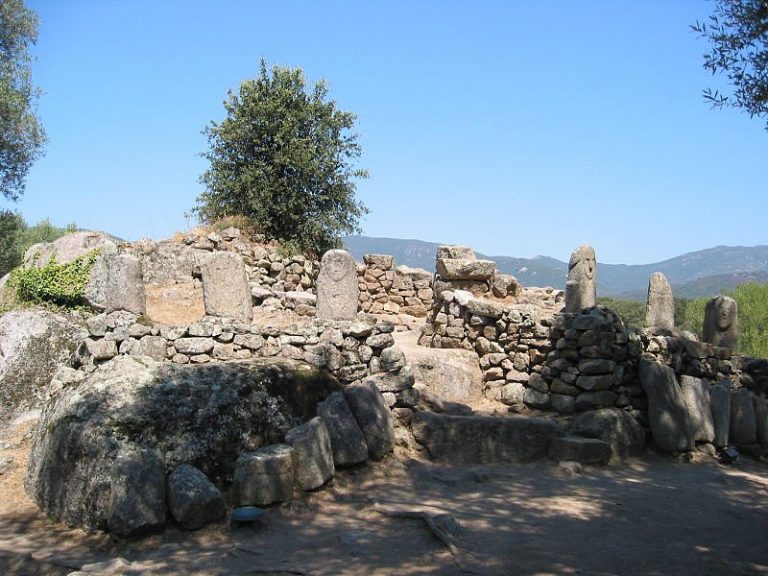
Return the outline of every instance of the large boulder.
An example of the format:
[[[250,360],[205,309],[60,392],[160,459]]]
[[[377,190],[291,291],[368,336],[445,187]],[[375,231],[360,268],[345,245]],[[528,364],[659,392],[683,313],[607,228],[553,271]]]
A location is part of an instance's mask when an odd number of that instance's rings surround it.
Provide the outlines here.
[[[76,349],[81,339],[87,335],[87,331],[77,321],[76,317],[56,314],[43,310],[20,310],[10,312],[0,316],[0,410],[25,409],[39,407],[48,398],[47,388],[59,364],[67,360]]]
[[[710,391],[711,385],[709,381],[682,374],[680,378],[680,386],[685,404],[692,426],[695,442],[713,443],[715,438],[715,430],[712,414],[711,395]]]
[[[101,254],[115,253],[117,249],[117,242],[114,237],[100,232],[90,231],[83,231],[66,234],[52,242],[36,244],[27,249],[23,257],[23,264],[25,268],[45,266],[53,257],[58,264],[68,263],[98,248]]]
[[[206,259],[201,266],[201,271],[205,310],[207,315],[232,318],[250,323],[253,317],[252,298],[248,282],[247,272],[242,257],[232,252],[215,252]]]
[[[395,441],[393,417],[391,412],[381,393],[374,383],[369,382],[344,389],[344,396],[358,425],[364,435],[370,458],[378,460],[393,450]]]
[[[362,433],[356,421],[342,392],[338,391],[332,394],[317,406],[317,413],[322,419],[329,434],[332,448],[334,465],[338,467],[355,465],[366,461],[368,457],[368,449]]]
[[[649,417],[651,432],[654,439],[661,450],[665,452],[673,453],[692,450],[694,446],[694,439],[693,428],[686,404],[672,368],[643,358],[640,362],[640,378],[641,384],[648,397]]]
[[[569,430],[570,434],[605,441],[611,446],[612,460],[618,460],[639,455],[643,450],[645,443],[645,431],[641,424],[630,414],[626,411],[618,408],[601,408],[601,409],[584,412],[575,417]]]
[[[316,403],[340,387],[334,379],[301,363],[287,360],[265,359],[256,361],[184,366],[156,362],[144,356],[121,356],[102,364],[75,386],[65,386],[43,412],[33,442],[25,484],[28,493],[47,516],[70,525],[91,529],[107,529],[113,464],[118,454],[131,449],[153,450],[162,455],[167,473],[184,463],[194,465],[220,487],[231,484],[235,462],[239,455],[282,440],[296,421],[306,421],[314,417]]]

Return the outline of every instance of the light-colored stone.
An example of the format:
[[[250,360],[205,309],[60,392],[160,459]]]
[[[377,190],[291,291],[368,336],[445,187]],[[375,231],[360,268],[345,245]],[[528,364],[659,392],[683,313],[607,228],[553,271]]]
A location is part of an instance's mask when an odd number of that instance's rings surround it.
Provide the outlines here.
[[[477,280],[486,281],[491,279],[495,272],[496,267],[495,262],[487,260],[459,259],[438,258],[436,268],[437,272],[442,280]]]
[[[438,247],[436,254],[436,259],[457,259],[476,260],[476,255],[473,249],[469,246],[453,245],[442,245]]]
[[[674,328],[674,316],[675,308],[674,299],[671,287],[665,275],[659,272],[655,272],[650,277],[649,282],[646,307],[645,326],[655,332],[671,332]]]
[[[299,489],[307,491],[319,488],[335,475],[334,459],[330,436],[322,418],[316,417],[308,422],[292,429],[286,435],[285,442],[293,447],[294,477],[295,484]]]
[[[245,266],[241,257],[233,252],[213,252],[201,266],[204,302],[206,314],[210,316],[225,317],[247,322],[251,321],[253,317],[252,301]]]
[[[317,306],[316,317],[326,320],[354,320],[357,314],[360,292],[354,259],[349,252],[342,250],[330,250],[321,257],[320,272],[317,279]]]
[[[329,435],[333,452],[334,465],[338,467],[355,465],[367,460],[368,450],[364,437],[344,397],[343,393],[339,391],[332,394],[317,406],[317,413],[323,420]]]
[[[733,352],[737,352],[739,340],[738,308],[735,300],[726,296],[718,296],[708,301],[705,307],[705,313],[703,329],[703,341],[721,347],[726,348]]]
[[[591,246],[583,245],[576,249],[572,254],[569,261],[565,297],[565,311],[569,313],[577,313],[584,309],[595,307],[596,301],[596,259],[594,250]]]
[[[381,393],[374,383],[370,382],[346,388],[343,393],[345,398],[366,442],[370,459],[379,460],[394,449],[394,433],[392,413],[383,398]]]

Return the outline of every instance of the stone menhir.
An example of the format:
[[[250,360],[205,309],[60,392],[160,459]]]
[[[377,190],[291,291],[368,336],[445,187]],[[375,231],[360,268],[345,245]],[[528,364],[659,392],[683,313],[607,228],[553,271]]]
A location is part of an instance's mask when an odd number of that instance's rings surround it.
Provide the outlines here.
[[[739,334],[737,302],[728,296],[717,296],[706,303],[703,330],[703,340],[716,346],[726,348],[733,352],[737,351]]]
[[[143,314],[146,310],[146,299],[141,260],[132,255],[111,252],[98,255],[92,269],[89,281],[85,289],[85,298],[91,307],[108,312],[123,310],[137,314]]]
[[[671,287],[667,279],[663,273],[655,272],[650,276],[648,289],[645,322],[645,326],[655,332],[671,332],[674,328],[674,316],[675,308],[673,295]]]
[[[300,489],[306,491],[313,490],[320,487],[333,477],[335,473],[333,454],[330,436],[322,418],[316,417],[308,422],[292,429],[286,435],[285,442],[293,447],[294,477],[296,486]]]
[[[685,400],[672,368],[650,360],[641,358],[639,372],[641,384],[648,397],[649,411],[648,416],[652,435],[657,444],[662,451],[670,453],[689,451],[694,447],[694,440],[693,427]]]
[[[349,252],[335,249],[327,252],[323,255],[320,265],[320,272],[317,279],[317,304],[316,317],[327,320],[354,320],[357,313],[359,297],[359,287],[355,260]]]
[[[565,312],[570,313],[577,313],[584,309],[591,308],[596,305],[596,259],[594,249],[588,245],[584,245],[577,248],[572,254],[569,261],[565,297]]]
[[[221,251],[212,253],[201,266],[204,304],[206,314],[210,316],[225,317],[248,322],[252,321],[253,315],[252,302],[245,265],[241,257],[235,253]]]
[[[355,465],[368,460],[368,449],[362,433],[341,390],[332,394],[325,400],[317,405],[317,413],[322,418],[330,437],[333,453],[334,465],[338,467]]]

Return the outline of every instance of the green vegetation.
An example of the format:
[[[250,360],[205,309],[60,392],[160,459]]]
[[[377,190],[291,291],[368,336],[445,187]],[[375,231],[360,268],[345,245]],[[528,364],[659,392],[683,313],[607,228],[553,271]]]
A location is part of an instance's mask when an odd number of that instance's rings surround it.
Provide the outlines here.
[[[38,243],[51,242],[67,233],[77,231],[77,226],[73,223],[64,228],[60,228],[52,225],[49,219],[45,218],[33,226],[27,224],[20,214],[9,210],[0,211],[0,277],[4,276],[21,263],[24,252],[31,246]]]
[[[704,91],[704,98],[715,107],[729,106],[741,109],[753,117],[766,117],[766,129],[768,129],[768,3],[764,0],[716,0],[714,10],[707,23],[697,23],[690,27],[711,43],[710,51],[704,55],[704,68],[713,73],[722,73],[727,76],[733,88],[733,99],[710,89]]]
[[[741,284],[732,290],[726,290],[722,293],[736,300],[738,307],[739,328],[740,336],[740,352],[746,355],[763,358],[768,358],[768,284],[752,283]],[[675,319],[679,328],[689,330],[701,336],[704,316],[704,309],[709,297],[690,300],[681,301],[681,316]]]
[[[24,193],[25,178],[33,162],[41,155],[46,139],[45,133],[35,113],[34,105],[40,93],[31,83],[29,47],[37,41],[37,18],[34,12],[27,8],[22,0],[1,0],[0,5],[0,119],[0,193],[9,200],[15,200]]]
[[[597,304],[608,308],[619,314],[627,328],[642,329],[645,319],[645,303],[638,301],[617,299],[606,297],[598,297]]]
[[[91,270],[98,254],[98,250],[94,250],[68,263],[58,264],[53,258],[41,267],[33,267],[26,269],[20,267],[13,270],[9,279],[8,286],[15,291],[16,298],[21,301],[39,304],[44,304],[48,303],[66,307],[75,307],[85,305],[84,292],[90,277]]]
[[[224,104],[228,116],[220,123],[213,122],[204,130],[211,149],[202,155],[210,161],[210,167],[199,179],[206,189],[199,197],[195,212],[207,224],[228,216],[248,217],[267,238],[293,242],[306,251],[318,254],[338,245],[340,235],[359,231],[358,220],[367,210],[355,198],[355,179],[368,177],[365,170],[355,168],[351,162],[362,154],[357,135],[351,132],[355,122],[354,114],[337,109],[336,103],[328,98],[328,89],[323,81],[317,82],[311,90],[307,88],[302,70],[276,66],[269,71],[263,59],[259,76],[240,85],[238,93],[229,92]]]

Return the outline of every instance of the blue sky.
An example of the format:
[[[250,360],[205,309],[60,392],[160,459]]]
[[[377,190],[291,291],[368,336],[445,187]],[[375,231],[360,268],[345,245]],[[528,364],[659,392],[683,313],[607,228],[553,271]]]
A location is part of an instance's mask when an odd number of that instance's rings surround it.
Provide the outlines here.
[[[357,1],[27,0],[41,19],[33,76],[44,92],[38,110],[50,139],[46,155],[31,168],[25,197],[15,205],[0,200],[0,208],[17,208],[30,223],[47,216],[59,226],[70,222],[130,239],[167,237],[189,226],[183,214],[194,207],[206,161],[198,156],[208,146],[201,130],[210,120],[222,120],[225,92],[258,72],[259,62],[302,67],[310,81],[325,78],[339,107],[357,113],[363,153],[359,162],[372,176],[358,185],[358,196],[371,211],[362,223],[364,234],[470,245],[487,254],[529,257],[540,254],[565,259],[580,243],[594,244],[599,262],[645,264],[714,245],[765,245],[768,210],[768,136],[764,123],[733,110],[713,111],[701,100],[702,88],[723,86],[700,66],[707,45],[687,25],[707,17],[713,5],[705,0],[586,0],[470,2],[439,1],[365,2]]]

